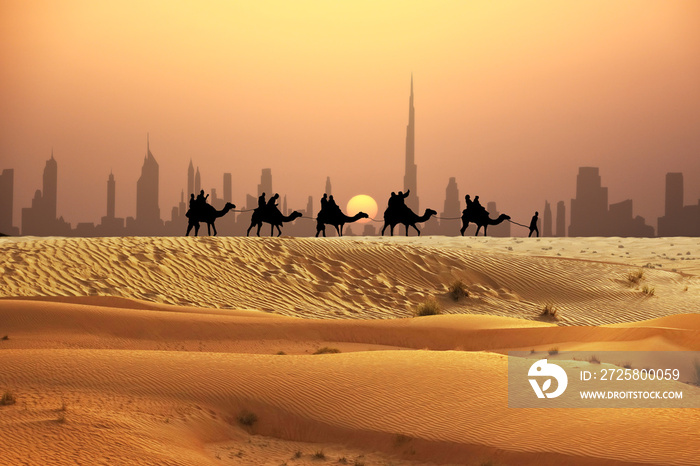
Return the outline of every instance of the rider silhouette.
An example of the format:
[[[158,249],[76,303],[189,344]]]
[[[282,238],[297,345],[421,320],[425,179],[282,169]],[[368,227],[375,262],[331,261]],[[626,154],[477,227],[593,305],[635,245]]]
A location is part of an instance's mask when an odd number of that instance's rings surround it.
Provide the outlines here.
[[[199,195],[197,196],[196,200],[196,204],[197,208],[201,209],[203,207],[207,204],[207,199],[210,195],[208,193],[205,197],[204,192],[204,190],[201,190]]]
[[[262,192],[258,199],[258,208],[263,208],[266,206],[265,193],[266,192]]]
[[[329,211],[329,213],[338,213],[340,212],[340,208],[335,201],[333,197],[333,195],[330,195],[327,202],[327,206]]]
[[[474,209],[476,214],[479,215],[487,215],[489,214],[484,207],[480,204],[479,197],[477,194],[472,202],[472,206]]]
[[[276,201],[279,197],[279,195],[280,194],[276,193],[268,200],[267,205],[267,207],[269,211],[273,211],[272,210],[277,208],[277,204]]]

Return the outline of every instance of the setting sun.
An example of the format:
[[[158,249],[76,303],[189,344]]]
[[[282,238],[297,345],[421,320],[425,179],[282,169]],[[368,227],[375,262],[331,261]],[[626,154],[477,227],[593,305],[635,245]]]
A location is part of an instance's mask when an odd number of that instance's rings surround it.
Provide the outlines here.
[[[370,218],[374,218],[377,214],[378,208],[376,201],[370,196],[362,194],[361,195],[357,195],[351,198],[347,205],[347,216],[353,216],[359,212],[363,212],[369,215]],[[359,223],[366,223],[370,221],[370,219],[361,219],[356,222]]]

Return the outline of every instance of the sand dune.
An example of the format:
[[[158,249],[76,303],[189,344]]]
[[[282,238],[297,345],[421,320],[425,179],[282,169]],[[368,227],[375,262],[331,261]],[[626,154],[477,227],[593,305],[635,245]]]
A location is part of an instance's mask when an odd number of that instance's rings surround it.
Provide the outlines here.
[[[536,239],[500,251],[500,240],[426,238],[383,239],[133,238],[3,240],[0,244],[0,338],[0,391],[12,390],[18,402],[0,408],[0,464],[337,464],[344,457],[349,464],[461,464],[544,465],[700,464],[697,436],[700,431],[700,411],[691,409],[513,409],[507,407],[507,351],[516,349],[545,353],[553,345],[561,350],[700,350],[700,283],[692,268],[677,272],[645,267],[641,283],[629,285],[627,273],[638,270],[640,257],[632,257],[625,263],[594,261],[572,252],[568,257],[539,254]],[[427,297],[437,297],[448,315],[404,319]],[[455,302],[447,294],[447,285],[456,278],[466,282],[471,296]],[[601,252],[636,248],[636,241],[595,239]],[[543,303],[554,303],[563,320],[544,322],[538,316]],[[548,239],[554,247],[584,249],[569,239]],[[237,419],[247,411],[258,419],[248,427]],[[335,347],[342,353],[313,355],[321,347]],[[672,239],[691,250],[694,239]],[[641,292],[643,284],[655,287],[653,297]],[[700,389],[683,385],[697,397]],[[312,457],[322,450],[326,460]]]
[[[626,275],[639,269],[635,259],[628,264],[605,262],[603,239],[589,240],[600,247],[600,257],[588,261],[590,254],[573,253],[568,257],[541,257],[541,243],[530,239],[528,251],[517,251],[526,239],[507,239],[515,251],[499,247],[506,239],[442,238],[342,239],[244,238],[136,238],[56,239],[5,242],[0,252],[1,273],[0,296],[107,296],[133,298],[168,304],[229,309],[250,309],[297,317],[346,318],[389,318],[410,316],[415,306],[431,296],[441,297],[447,313],[470,313],[536,319],[545,303],[555,304],[564,324],[595,325],[619,323],[697,311],[693,306],[700,297],[699,277],[655,268],[645,268],[641,283],[630,287]],[[470,298],[457,304],[446,298],[447,285],[458,278],[468,284]],[[678,248],[698,252],[697,239],[688,239]],[[618,239],[609,240],[608,250],[620,251]],[[655,289],[653,298],[640,291],[644,284]],[[570,239],[545,239],[541,241],[570,243]]]

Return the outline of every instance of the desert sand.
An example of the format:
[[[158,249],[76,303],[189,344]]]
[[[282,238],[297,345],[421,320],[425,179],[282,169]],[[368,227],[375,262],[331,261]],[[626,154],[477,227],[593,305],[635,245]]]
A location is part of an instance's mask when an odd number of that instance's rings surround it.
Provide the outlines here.
[[[516,409],[507,407],[507,351],[525,350],[546,355],[548,350],[700,350],[700,238],[625,239],[621,238],[447,238],[443,237],[249,238],[19,238],[0,238],[0,339],[0,387],[0,393],[12,392],[16,403],[0,407],[0,464],[195,464],[294,465],[315,464],[416,465],[420,464],[565,465],[700,464],[700,409]],[[412,317],[417,305],[434,297],[445,312],[438,316]],[[456,301],[447,292],[454,280],[465,282],[469,295]],[[558,322],[539,317],[545,304],[557,309]],[[312,354],[321,348],[334,348],[338,353]],[[629,274],[642,276],[631,283]]]

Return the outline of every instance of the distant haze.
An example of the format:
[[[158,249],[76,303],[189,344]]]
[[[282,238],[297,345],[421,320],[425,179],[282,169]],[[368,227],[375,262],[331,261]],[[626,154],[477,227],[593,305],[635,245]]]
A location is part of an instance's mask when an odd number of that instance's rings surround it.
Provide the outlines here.
[[[274,190],[288,197],[289,209],[302,209],[313,194],[316,209],[328,175],[340,206],[359,193],[372,195],[383,211],[390,192],[403,189],[405,141],[411,73],[414,78],[418,191],[422,207],[442,211],[448,177],[456,176],[461,199],[468,193],[497,203],[499,210],[524,223],[548,201],[566,200],[567,215],[579,166],[598,166],[611,203],[634,198],[634,211],[656,228],[656,218],[663,213],[665,172],[685,173],[685,204],[696,204],[700,195],[700,2],[692,0],[566,1],[316,1],[182,2],[0,1],[0,6],[0,168],[15,168],[14,224],[20,226],[21,208],[29,206],[35,190],[41,189],[42,170],[53,149],[58,165],[58,213],[70,222],[97,222],[106,212],[106,181],[111,170],[117,182],[116,216],[135,216],[136,183],[146,151],[146,132],[150,133],[150,148],[160,166],[160,209],[165,219],[186,188],[189,159],[202,173],[202,187],[223,196],[222,173],[232,172],[234,203],[243,205],[245,193],[256,194],[262,168],[272,168]]]

